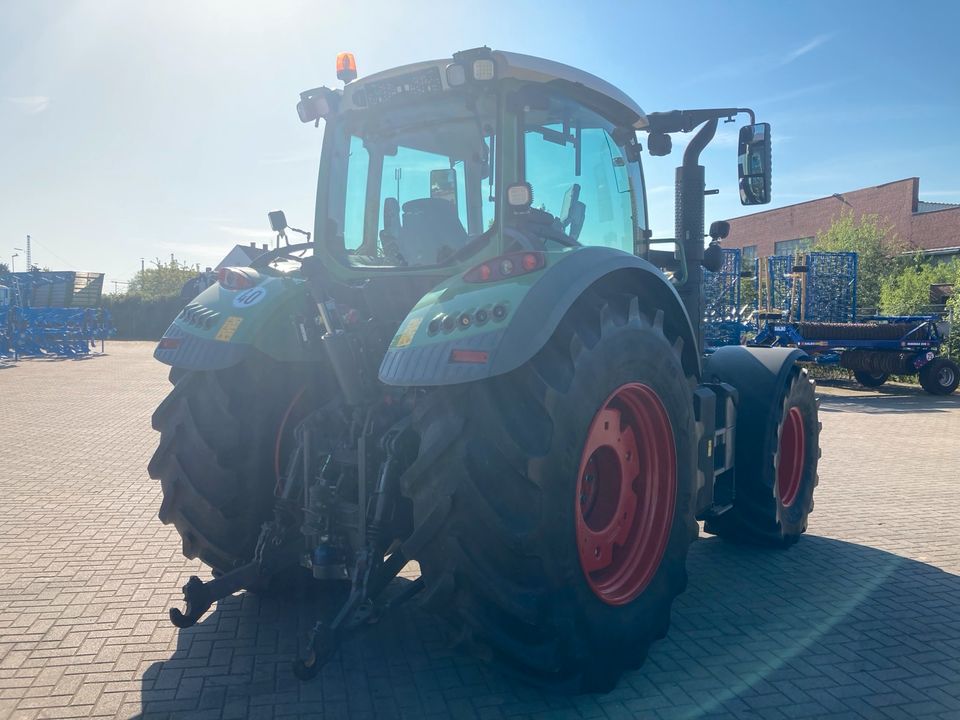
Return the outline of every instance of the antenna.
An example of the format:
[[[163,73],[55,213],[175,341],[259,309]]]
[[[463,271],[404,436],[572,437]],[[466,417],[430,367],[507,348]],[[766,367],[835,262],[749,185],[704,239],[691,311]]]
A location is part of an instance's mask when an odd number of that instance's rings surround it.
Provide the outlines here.
[[[31,237],[28,233],[26,236],[26,264],[28,272],[32,267],[31,244]]]

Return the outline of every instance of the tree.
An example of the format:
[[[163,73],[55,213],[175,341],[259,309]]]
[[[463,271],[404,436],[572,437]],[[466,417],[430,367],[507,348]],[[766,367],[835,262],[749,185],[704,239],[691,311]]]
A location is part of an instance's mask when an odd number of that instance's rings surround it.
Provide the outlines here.
[[[169,263],[164,263],[158,259],[154,263],[155,267],[147,268],[137,272],[128,285],[127,294],[140,297],[146,300],[152,300],[179,296],[184,285],[196,277],[199,271],[199,266],[190,266],[180,263],[172,255]]]
[[[7,264],[2,262],[0,262],[0,273],[5,273],[9,272],[9,268]]]
[[[851,211],[843,214],[824,232],[818,233],[812,251],[856,252],[858,256],[858,280],[857,285],[858,307],[867,310],[875,310],[880,307],[882,286],[885,279],[894,276],[911,262],[908,252],[909,246],[897,236],[892,227],[875,214],[865,214],[857,220]]]
[[[880,308],[884,314],[899,315],[922,313],[930,304],[929,294],[931,285],[944,283],[955,284],[960,276],[960,260],[954,259],[949,262],[933,262],[928,259],[919,259],[914,264],[905,268],[896,275],[886,277],[882,283]]]
[[[953,281],[954,290],[952,295],[947,302],[947,310],[952,313],[953,327],[951,327],[948,345],[951,356],[956,360],[960,355],[960,268],[959,266]]]

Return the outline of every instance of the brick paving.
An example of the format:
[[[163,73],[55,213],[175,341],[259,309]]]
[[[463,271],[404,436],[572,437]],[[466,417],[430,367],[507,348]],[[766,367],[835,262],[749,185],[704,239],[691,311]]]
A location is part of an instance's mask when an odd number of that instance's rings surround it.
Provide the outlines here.
[[[647,663],[606,696],[555,697],[521,685],[451,648],[431,617],[412,607],[349,642],[313,684],[294,681],[287,663],[310,619],[301,605],[241,595],[224,601],[199,625],[178,635],[165,616],[187,577],[201,567],[181,556],[177,534],[156,520],[160,490],[144,471],[157,438],[148,425],[151,412],[167,391],[165,369],[151,360],[149,343],[111,343],[106,356],[76,361],[28,361],[0,371],[0,718],[79,717],[312,718],[960,718],[960,482],[960,397],[933,398],[905,385],[868,392],[841,385],[823,389],[821,482],[808,536],[787,552],[758,551],[704,538],[690,550],[690,587],[675,605],[671,634],[653,648]]]

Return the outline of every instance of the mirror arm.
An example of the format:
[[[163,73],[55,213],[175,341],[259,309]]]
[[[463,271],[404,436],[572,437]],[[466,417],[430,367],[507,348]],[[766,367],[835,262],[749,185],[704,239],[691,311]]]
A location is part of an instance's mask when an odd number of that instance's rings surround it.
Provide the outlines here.
[[[305,236],[308,243],[311,238],[311,233],[307,231],[303,231],[303,230],[292,227],[288,227],[289,230]]]
[[[711,109],[675,110],[666,112],[655,112],[647,115],[648,126],[644,129],[652,133],[690,132],[706,121],[714,119],[721,119],[732,120],[737,114],[744,113],[749,115],[751,124],[755,124],[755,115],[753,110],[748,108],[715,108]]]

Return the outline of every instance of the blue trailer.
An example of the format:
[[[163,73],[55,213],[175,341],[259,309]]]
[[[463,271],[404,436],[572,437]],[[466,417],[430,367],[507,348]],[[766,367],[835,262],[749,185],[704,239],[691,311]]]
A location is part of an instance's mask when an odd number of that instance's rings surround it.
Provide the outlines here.
[[[938,315],[880,316],[857,318],[856,297],[857,259],[855,253],[811,253],[797,256],[773,256],[758,263],[758,333],[751,345],[771,347],[781,346],[801,348],[817,364],[837,364],[852,371],[858,382],[866,387],[879,387],[892,375],[918,375],[921,386],[931,394],[946,395],[955,391],[960,381],[960,368],[953,360],[940,354],[950,332],[949,323]]]
[[[769,321],[762,327],[753,344],[768,347],[784,346],[802,348],[816,364],[837,364],[852,371],[858,382],[866,387],[879,387],[892,375],[918,375],[921,386],[931,394],[946,395],[955,391],[960,380],[960,369],[954,361],[940,353],[949,333],[949,324],[936,315],[919,316],[873,316],[856,323],[833,323]]]

